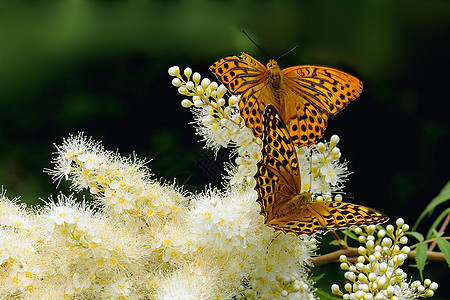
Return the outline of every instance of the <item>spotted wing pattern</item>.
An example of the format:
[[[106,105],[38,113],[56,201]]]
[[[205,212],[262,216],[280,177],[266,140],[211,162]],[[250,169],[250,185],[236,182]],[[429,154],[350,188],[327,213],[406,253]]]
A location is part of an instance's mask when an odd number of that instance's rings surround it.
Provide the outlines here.
[[[257,137],[262,137],[263,133],[262,116],[265,107],[269,104],[273,105],[278,111],[286,124],[295,145],[299,147],[310,145],[323,136],[328,120],[328,115],[333,115],[341,110],[349,103],[358,97],[362,90],[362,83],[356,78],[342,71],[333,68],[314,66],[300,66],[287,68],[281,71],[277,63],[272,59],[266,67],[248,54],[242,53],[242,55],[223,58],[212,65],[210,69],[223,84],[235,95],[241,95],[239,106],[241,115],[247,125]]]
[[[327,201],[315,201],[309,203],[306,207],[302,207],[296,211],[292,211],[284,216],[272,221],[266,224],[276,229],[285,232],[292,232],[298,235],[305,234],[310,235],[318,231],[325,232],[348,228],[352,226],[358,226],[384,223],[390,219],[387,216],[376,210],[368,207],[345,202]]]
[[[305,234],[310,235],[318,231],[327,232],[333,230],[347,228],[354,225],[358,226],[383,223],[389,220],[387,216],[373,209],[364,206],[344,202],[328,201],[312,201],[311,192],[301,192],[301,180],[299,166],[294,145],[291,140],[288,130],[274,106],[268,105],[265,110],[263,117],[264,135],[262,153],[262,160],[258,163],[257,172],[255,176],[258,195],[257,201],[261,207],[261,213],[265,218],[265,223],[277,230],[294,233],[298,235]]]
[[[250,128],[257,137],[262,137],[262,116],[266,105],[271,103],[270,94],[267,84],[268,72],[267,68],[257,60],[242,52],[242,56],[234,56],[223,58],[210,66],[210,70],[214,73],[221,83],[225,85],[230,92],[235,95],[241,95],[239,105],[241,117],[245,120],[246,126]]]

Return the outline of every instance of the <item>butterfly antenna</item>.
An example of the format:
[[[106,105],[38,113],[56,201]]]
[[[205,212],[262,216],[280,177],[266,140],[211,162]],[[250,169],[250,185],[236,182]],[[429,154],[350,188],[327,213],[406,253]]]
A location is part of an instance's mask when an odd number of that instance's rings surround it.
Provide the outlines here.
[[[270,59],[272,57],[261,47],[248,35],[244,29],[241,29],[241,32],[245,34],[250,41],[258,48]]]
[[[296,49],[299,48],[299,45],[295,45],[293,48],[285,53],[278,57],[276,61],[280,61],[278,60],[280,59],[284,56],[290,53]]]

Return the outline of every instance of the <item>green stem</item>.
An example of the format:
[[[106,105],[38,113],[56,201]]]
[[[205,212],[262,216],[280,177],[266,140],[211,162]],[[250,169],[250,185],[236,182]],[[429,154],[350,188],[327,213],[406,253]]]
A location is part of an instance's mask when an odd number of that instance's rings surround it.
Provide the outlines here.
[[[426,240],[420,243],[431,243],[435,242],[435,238],[427,240]],[[417,247],[419,243],[416,244],[411,246],[410,249],[413,249]],[[450,240],[450,237],[442,237],[443,239]],[[428,251],[433,251],[429,249]],[[431,249],[431,246],[430,247]]]

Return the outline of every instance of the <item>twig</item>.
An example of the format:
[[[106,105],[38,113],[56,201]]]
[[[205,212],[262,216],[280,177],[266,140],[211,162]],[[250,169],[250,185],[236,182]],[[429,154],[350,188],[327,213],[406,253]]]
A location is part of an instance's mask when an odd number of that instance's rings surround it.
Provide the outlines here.
[[[449,212],[440,229],[439,228],[439,232],[443,232],[446,228],[448,225],[450,221],[450,212]],[[435,247],[437,243],[436,240],[430,245],[430,246],[428,250],[428,251],[432,251]]]
[[[445,259],[444,254],[440,252],[428,251],[427,252],[427,260],[432,261],[445,261]],[[410,251],[408,254],[408,259],[415,259],[416,253],[418,252],[414,251]]]
[[[311,261],[314,266],[317,266],[329,263],[338,261],[341,255],[346,255],[349,261],[353,258],[348,256],[352,256],[355,258],[359,255],[356,248],[348,248],[346,249],[342,249],[323,255],[312,258]],[[427,260],[434,261],[446,261],[444,256],[442,252],[427,251]],[[408,259],[415,259],[417,251],[410,251],[408,254]]]
[[[341,255],[352,256],[357,256],[358,252],[356,248],[349,248],[345,249],[342,249],[323,255],[312,258],[311,261],[314,266],[317,266],[332,262],[337,261]]]

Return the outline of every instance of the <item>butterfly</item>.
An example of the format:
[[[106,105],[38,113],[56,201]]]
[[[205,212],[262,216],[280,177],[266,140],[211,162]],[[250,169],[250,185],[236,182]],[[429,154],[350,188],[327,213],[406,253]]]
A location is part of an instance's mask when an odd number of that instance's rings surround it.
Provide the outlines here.
[[[266,67],[248,54],[242,53],[242,55],[226,57],[214,63],[210,68],[221,83],[225,85],[232,94],[240,95],[239,110],[247,126],[251,129],[256,137],[262,138],[263,133],[262,118],[263,111],[269,103],[277,109],[288,128],[293,142],[297,147],[308,146],[323,136],[330,115],[335,115],[349,103],[358,97],[362,90],[362,82],[354,76],[334,68],[319,66],[298,66],[281,69],[276,61],[271,59]]]
[[[263,124],[264,132],[262,154],[262,158],[257,167],[257,172],[255,176],[258,197],[257,201],[261,207],[261,213],[265,219],[265,224],[275,229],[286,233],[291,232],[298,235],[305,234],[310,235],[318,231],[325,233],[329,231],[346,228],[354,226],[377,224],[386,222],[389,218],[377,210],[360,205],[350,203],[333,201],[312,201],[312,196],[310,192],[301,192],[301,179],[298,159],[294,145],[291,140],[289,131],[274,106],[268,105],[265,109],[263,116]]]

